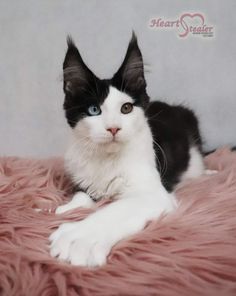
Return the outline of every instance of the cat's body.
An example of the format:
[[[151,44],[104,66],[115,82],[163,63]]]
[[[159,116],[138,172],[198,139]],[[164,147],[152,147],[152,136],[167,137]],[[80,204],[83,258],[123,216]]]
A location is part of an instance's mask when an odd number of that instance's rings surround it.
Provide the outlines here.
[[[162,184],[168,191],[172,191],[175,185],[186,178],[193,178],[202,174],[203,170],[203,165],[201,153],[201,142],[196,119],[194,115],[191,111],[180,106],[170,106],[164,103],[158,102],[152,102],[146,111],[148,127],[146,132],[140,133],[138,137],[131,139],[124,147],[120,147],[121,151],[112,154],[112,150],[119,148],[104,145],[102,150],[85,149],[83,141],[72,136],[72,141],[66,154],[66,167],[74,182],[78,189],[84,191],[95,200],[103,198],[119,197],[122,190],[132,182],[134,171],[138,170],[140,182],[146,183],[145,176],[145,166],[142,162],[143,158],[154,164],[153,151],[154,147],[155,155],[155,163],[161,177]],[[195,161],[197,155],[199,156],[197,160],[198,164],[191,165],[191,161]],[[146,144],[153,142],[153,147]],[[188,127],[187,131],[182,128]],[[151,129],[152,135],[149,134]],[[113,92],[117,91],[113,88]]]
[[[103,198],[116,198],[117,200],[92,214],[83,221],[63,224],[51,237],[51,254],[76,265],[95,266],[105,264],[107,256],[114,244],[120,240],[141,230],[149,220],[157,218],[161,213],[172,211],[176,205],[175,197],[172,191],[175,185],[185,178],[196,177],[202,174],[204,168],[201,153],[201,143],[197,121],[193,113],[187,109],[179,106],[170,106],[164,103],[158,102],[149,103],[143,69],[142,57],[134,35],[128,48],[124,61],[117,73],[110,80],[100,80],[91,72],[83,62],[75,45],[69,40],[69,46],[64,65],[64,88],[66,95],[64,106],[68,122],[72,128],[72,142],[66,154],[66,167],[75,184],[81,191],[76,194],[70,203],[58,208],[57,213],[80,206],[91,207],[95,200]]]

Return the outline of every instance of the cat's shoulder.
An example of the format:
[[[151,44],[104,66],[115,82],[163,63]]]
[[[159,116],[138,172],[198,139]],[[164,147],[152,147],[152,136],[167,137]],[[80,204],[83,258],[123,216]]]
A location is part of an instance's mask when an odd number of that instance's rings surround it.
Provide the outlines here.
[[[195,116],[194,112],[189,108],[185,106],[180,104],[178,105],[173,105],[166,103],[162,101],[152,101],[154,102],[150,102],[147,109],[146,108],[146,113],[147,117],[150,117],[158,113],[161,117],[166,116],[175,116],[173,117],[182,116],[187,116],[187,117],[191,116]]]
[[[171,105],[161,101],[153,101],[155,102],[150,102],[148,107],[146,110],[146,116],[151,124],[155,124],[155,122],[158,122],[159,126],[162,124],[166,124],[171,126],[171,128],[178,127],[182,128],[187,125],[187,126],[196,128],[198,124],[198,120],[197,117],[193,111],[189,108],[185,106],[181,105]]]

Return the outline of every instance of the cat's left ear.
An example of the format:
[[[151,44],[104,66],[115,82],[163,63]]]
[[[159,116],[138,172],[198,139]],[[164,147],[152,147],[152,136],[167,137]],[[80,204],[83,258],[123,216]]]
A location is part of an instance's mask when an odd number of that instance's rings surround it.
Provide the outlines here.
[[[144,75],[144,68],[142,55],[138,45],[137,38],[134,32],[133,31],[132,36],[132,37],[129,43],[125,58],[122,64],[119,69],[113,77],[112,80],[116,83],[114,84],[119,84],[121,90],[131,90],[129,91],[136,90],[141,90],[141,89],[145,90],[146,88],[146,83]]]

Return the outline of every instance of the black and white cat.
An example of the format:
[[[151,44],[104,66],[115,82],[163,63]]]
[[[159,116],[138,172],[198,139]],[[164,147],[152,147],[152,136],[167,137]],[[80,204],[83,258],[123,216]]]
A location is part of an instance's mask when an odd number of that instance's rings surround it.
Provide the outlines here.
[[[93,74],[83,61],[78,50],[72,40],[68,38],[68,49],[63,66],[64,72],[64,86],[65,98],[64,107],[67,120],[72,129],[72,141],[65,157],[66,167],[74,182],[80,191],[75,194],[71,202],[58,208],[56,212],[60,213],[78,207],[92,207],[96,200],[104,198],[116,198],[112,203],[98,210],[82,221],[62,224],[51,236],[51,255],[76,265],[87,266],[99,266],[104,264],[111,249],[117,242],[143,229],[147,222],[160,216],[163,212],[167,213],[176,208],[175,196],[172,192],[175,185],[186,178],[193,178],[202,174],[204,170],[203,160],[201,150],[201,140],[198,128],[198,122],[192,111],[180,106],[170,106],[164,103],[156,102],[149,103],[149,98],[147,94],[142,55],[138,46],[136,37],[133,33],[124,61],[112,79],[100,79]]]

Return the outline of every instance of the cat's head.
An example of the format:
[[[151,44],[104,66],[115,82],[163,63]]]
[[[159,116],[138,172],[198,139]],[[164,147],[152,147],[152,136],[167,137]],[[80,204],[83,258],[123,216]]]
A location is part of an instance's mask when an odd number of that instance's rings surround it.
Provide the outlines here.
[[[89,144],[108,146],[111,145],[121,145],[126,142],[130,141],[131,138],[138,136],[143,123],[144,115],[144,111],[149,101],[149,98],[146,92],[146,83],[144,75],[144,69],[142,56],[134,32],[128,46],[127,52],[123,62],[118,70],[111,79],[99,79],[86,65],[71,38],[68,38],[68,48],[63,65],[64,75],[64,88],[65,96],[64,107],[67,120],[77,138],[82,141]]]

